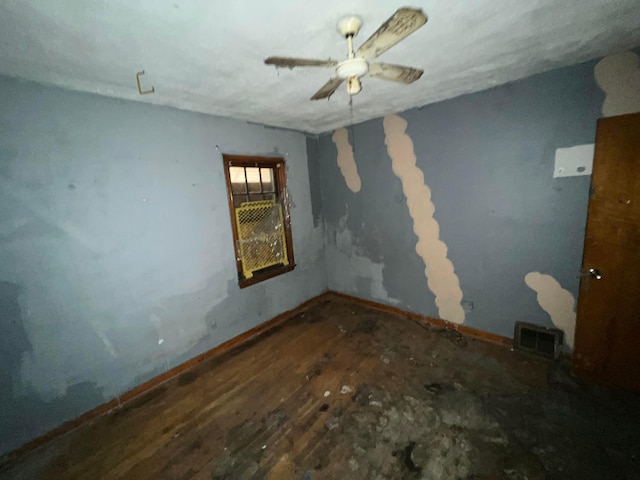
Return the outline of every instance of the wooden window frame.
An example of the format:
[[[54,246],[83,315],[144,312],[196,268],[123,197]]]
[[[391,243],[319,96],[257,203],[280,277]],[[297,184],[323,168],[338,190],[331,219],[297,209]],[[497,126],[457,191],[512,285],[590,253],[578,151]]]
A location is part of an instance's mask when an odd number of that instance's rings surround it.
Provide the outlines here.
[[[231,224],[239,287],[244,288],[291,271],[295,268],[289,206],[286,193],[287,189],[286,166],[284,159],[280,157],[265,157],[222,154],[224,167]],[[276,266],[268,268],[263,272],[257,273],[251,278],[244,278],[243,273],[241,255],[239,249],[238,234],[235,216],[235,206],[229,167],[255,167],[272,168],[274,173],[273,177],[276,200],[282,205],[287,255],[289,264],[285,266]]]

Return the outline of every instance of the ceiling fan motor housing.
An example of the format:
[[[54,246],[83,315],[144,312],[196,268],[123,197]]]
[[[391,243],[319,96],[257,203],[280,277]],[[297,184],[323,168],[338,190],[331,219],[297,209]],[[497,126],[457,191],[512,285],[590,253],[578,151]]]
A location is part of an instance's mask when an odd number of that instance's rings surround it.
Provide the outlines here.
[[[357,35],[362,25],[362,21],[359,17],[355,16],[348,16],[343,18],[338,22],[337,27],[338,30],[341,34],[345,38],[349,36],[354,37]]]

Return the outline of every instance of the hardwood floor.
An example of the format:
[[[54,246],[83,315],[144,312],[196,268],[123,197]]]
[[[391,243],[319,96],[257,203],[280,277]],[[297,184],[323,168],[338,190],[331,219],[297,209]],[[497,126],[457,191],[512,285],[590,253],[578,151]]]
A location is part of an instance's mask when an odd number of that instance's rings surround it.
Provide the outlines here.
[[[401,317],[372,310],[342,299],[332,299],[310,308],[266,335],[222,357],[211,359],[139,398],[117,412],[102,417],[0,468],[1,479],[287,479],[548,478],[626,478],[640,456],[630,423],[639,419],[636,395],[577,386],[558,364],[480,341],[471,340]]]

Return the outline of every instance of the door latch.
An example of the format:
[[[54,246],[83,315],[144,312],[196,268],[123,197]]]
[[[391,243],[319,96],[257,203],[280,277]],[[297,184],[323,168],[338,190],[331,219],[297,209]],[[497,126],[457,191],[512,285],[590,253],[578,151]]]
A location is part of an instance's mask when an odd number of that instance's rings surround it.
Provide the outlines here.
[[[583,272],[582,276],[589,276],[597,280],[601,280],[602,279],[602,275],[600,271],[596,268],[591,268],[584,272]]]

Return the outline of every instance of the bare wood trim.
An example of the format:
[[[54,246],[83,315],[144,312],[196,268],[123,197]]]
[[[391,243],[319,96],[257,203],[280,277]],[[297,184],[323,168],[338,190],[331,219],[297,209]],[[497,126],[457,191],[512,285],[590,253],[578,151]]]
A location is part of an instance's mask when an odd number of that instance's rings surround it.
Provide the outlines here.
[[[437,327],[454,329],[463,334],[496,344],[508,346],[513,346],[513,339],[488,332],[457,324],[440,319],[426,316],[380,303],[355,297],[340,292],[329,291],[330,295],[335,297],[342,298],[367,307],[380,311],[409,318],[420,322],[424,322]]]
[[[162,374],[155,377],[111,400],[83,414],[77,418],[69,421],[19,447],[15,450],[4,455],[0,460],[0,465],[9,460],[14,459],[34,450],[48,442],[69,432],[105,414],[121,408],[133,400],[174,378],[206,360],[223,355],[262,335],[291,319],[312,306],[325,300],[329,297],[329,293],[325,292],[310,299],[296,307],[277,316],[179,365]]]
[[[223,154],[223,158],[229,161],[231,166],[254,166],[263,165],[261,166],[269,165],[273,166],[274,164],[284,161],[282,157],[251,156],[243,155]]]
[[[240,288],[244,288],[269,279],[283,274],[291,271],[295,268],[295,264],[291,264],[274,270],[266,274],[262,274],[253,277],[249,279],[243,279],[238,282]]]
[[[287,253],[289,263],[291,266],[295,266],[295,261],[293,247],[292,231],[290,221],[290,207],[288,199],[288,186],[286,176],[286,165],[283,159],[280,164],[281,168],[275,167],[277,180],[276,189],[275,187],[276,192],[283,192],[284,194],[280,200],[283,210],[285,229],[285,233]]]
[[[228,203],[230,215],[230,221],[231,223],[234,253],[237,272],[241,272],[242,268],[238,248],[238,235],[234,212],[235,212],[235,207],[233,201],[232,183],[231,181],[230,174],[231,156],[223,155],[223,164],[226,181]],[[247,194],[248,192],[248,186],[247,188]]]

